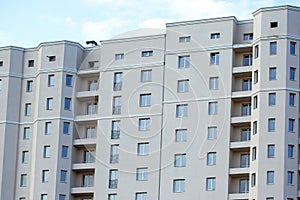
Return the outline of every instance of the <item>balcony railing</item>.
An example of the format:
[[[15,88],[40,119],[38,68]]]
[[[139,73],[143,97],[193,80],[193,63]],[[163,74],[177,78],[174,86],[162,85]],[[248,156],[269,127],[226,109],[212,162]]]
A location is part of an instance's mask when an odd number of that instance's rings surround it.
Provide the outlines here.
[[[113,130],[111,133],[111,139],[119,139],[120,137],[120,130]]]
[[[109,188],[112,189],[116,189],[118,185],[118,180],[117,179],[115,180],[109,180]]]
[[[119,163],[119,154],[115,154],[117,155],[111,155],[110,158],[110,163],[112,164]]]

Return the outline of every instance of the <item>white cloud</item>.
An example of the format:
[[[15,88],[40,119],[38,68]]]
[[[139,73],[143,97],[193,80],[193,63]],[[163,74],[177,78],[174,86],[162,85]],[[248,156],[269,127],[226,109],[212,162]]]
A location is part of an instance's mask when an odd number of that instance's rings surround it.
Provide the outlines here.
[[[82,28],[82,32],[86,40],[103,40],[111,38],[114,34],[115,32],[119,32],[118,30],[122,29],[124,27],[130,23],[130,20],[123,20],[113,19],[109,19],[107,20],[96,22],[89,21],[84,24]]]
[[[64,20],[66,24],[71,25],[75,25],[76,24],[74,20],[69,16],[64,19]]]

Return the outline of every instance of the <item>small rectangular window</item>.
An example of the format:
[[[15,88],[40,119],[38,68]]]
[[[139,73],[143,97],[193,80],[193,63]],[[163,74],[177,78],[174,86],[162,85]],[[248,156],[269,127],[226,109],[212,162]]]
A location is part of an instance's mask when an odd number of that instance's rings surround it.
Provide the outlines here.
[[[51,146],[47,145],[43,147],[43,157],[46,158],[50,158],[50,147]]]
[[[253,109],[256,109],[258,106],[258,96],[257,95],[253,97]]]
[[[66,77],[66,81],[65,85],[68,86],[72,86],[72,80],[73,76],[69,74],[67,74]]]
[[[176,179],[174,180],[173,181],[173,192],[176,193],[180,193],[185,192],[185,179]]]
[[[212,165],[216,165],[216,152],[210,152],[208,153],[207,154],[207,165],[211,166]]]
[[[148,168],[146,167],[142,168],[137,168],[136,175],[136,180],[139,181],[144,181],[148,180]]]
[[[141,73],[141,82],[151,82],[152,80],[152,70],[142,70]]]
[[[23,151],[22,154],[22,162],[23,164],[27,164],[29,160],[29,152],[27,151]]]
[[[27,174],[21,174],[20,187],[27,187]]]
[[[138,192],[140,193],[136,193],[135,198],[135,200],[147,200],[147,192]]]
[[[191,41],[191,36],[181,36],[183,37],[179,37],[179,43],[187,43]]]
[[[153,51],[142,51],[141,56],[144,57],[149,57],[153,56]]]
[[[60,182],[65,183],[67,182],[67,171],[65,170],[61,170],[60,173]]]
[[[256,160],[256,155],[257,151],[256,147],[253,147],[252,150],[252,161]]]
[[[270,42],[270,55],[276,55],[277,53],[277,42]]]
[[[219,65],[220,61],[220,53],[218,52],[214,52],[210,53],[210,64],[213,65]]]
[[[3,61],[0,61],[0,67],[3,67]]]
[[[142,156],[148,155],[149,153],[149,143],[138,143],[137,148],[137,155]]]
[[[26,92],[32,92],[33,90],[33,80],[28,80],[27,83],[26,88]]]
[[[248,55],[244,55],[243,58],[243,66],[252,66],[252,63],[253,59],[252,54],[246,54]]]
[[[54,86],[54,76],[55,78],[54,74],[50,74],[49,76],[48,74],[48,87],[50,87]]]
[[[122,86],[123,74],[122,72],[117,72],[115,73],[114,73],[113,88],[114,91],[118,91],[122,90]]]
[[[52,130],[52,122],[45,122],[45,135],[47,135],[51,134]]]
[[[269,118],[268,121],[268,132],[274,132],[275,130],[275,118]]]
[[[62,147],[62,151],[61,156],[63,158],[68,158],[68,148],[70,147],[66,146],[63,145]]]
[[[119,54],[115,54],[115,60],[123,60],[124,58],[124,53],[117,53]]]
[[[241,141],[250,141],[251,137],[251,130],[247,128],[248,129],[244,129],[244,127],[241,131]]]
[[[296,55],[296,44],[298,43],[291,41],[290,44],[290,54],[292,55]]]
[[[189,68],[190,66],[190,56],[188,55],[184,56],[179,56],[178,59],[178,68]]]
[[[182,93],[189,92],[189,79],[184,79],[186,80],[178,80],[177,83],[177,91],[178,93]]]
[[[278,26],[278,22],[270,22],[270,28],[277,28]]]
[[[254,82],[254,84],[258,83],[258,77],[259,79],[258,74],[258,70],[255,70],[254,73],[254,78],[253,76]]]
[[[28,60],[28,67],[34,67],[34,60]]]
[[[207,134],[208,141],[209,140],[213,140],[217,139],[217,127],[213,126],[215,127],[208,127]]]
[[[186,154],[176,154],[174,160],[174,167],[185,167],[186,165]]]
[[[2,89],[2,79],[0,79],[0,92]]]
[[[253,40],[253,33],[245,33],[243,38],[245,39],[243,40]]]
[[[287,178],[287,184],[289,185],[293,185],[293,181],[294,177],[293,179],[294,172],[292,171],[288,171]]]
[[[151,106],[151,94],[140,94],[140,107],[147,107]]]
[[[120,121],[112,121],[111,132],[111,139],[119,139],[120,137]]]
[[[253,173],[251,175],[251,187],[255,187],[256,183],[256,175],[257,174]]]
[[[294,93],[289,93],[289,106],[295,106],[295,98],[296,94]]]
[[[59,194],[59,200],[66,200],[66,195],[62,194]]]
[[[187,140],[187,129],[179,129],[175,130],[175,142],[186,142]]]
[[[70,124],[70,122],[63,122],[63,134],[69,134]]]
[[[220,33],[211,33],[210,38],[211,39],[219,39],[220,37]]]
[[[209,89],[212,90],[218,90],[219,88],[219,77],[210,77],[209,80]]]
[[[49,170],[42,170],[42,182],[44,183],[49,181]]]
[[[53,110],[53,98],[47,98],[46,103],[46,110]]]
[[[267,184],[269,185],[270,184],[274,184],[274,171],[267,171]]]
[[[186,104],[179,104],[181,105],[176,105],[176,116],[177,118],[186,117],[188,116],[188,105]]]
[[[208,105],[208,114],[211,115],[216,115],[218,112],[218,102],[209,102]]]
[[[41,200],[48,200],[48,195],[46,194],[41,194]]]
[[[49,60],[49,62],[53,62],[56,61],[56,56],[47,56]]]
[[[256,45],[254,48],[254,56],[255,54],[254,58],[258,58],[259,56],[259,45]]]
[[[116,115],[117,114],[121,114],[121,107],[122,109],[121,105],[121,101],[122,97],[120,96],[114,96],[113,99],[112,105],[113,103],[112,110],[112,114]]]
[[[274,158],[275,156],[275,145],[271,144],[267,146],[267,157],[270,158]]]
[[[207,191],[211,191],[216,189],[216,178],[214,177],[208,177],[210,178],[206,178],[206,189]]]
[[[150,118],[141,118],[143,119],[139,119],[139,130],[141,131],[150,130]]]
[[[269,96],[268,100],[269,102],[269,106],[273,106],[276,105],[276,93],[269,93],[268,96]]]
[[[31,106],[32,108],[31,103],[25,103],[25,116],[30,116],[31,114]]]
[[[288,131],[291,132],[295,132],[295,129],[294,131],[295,127],[295,119],[291,119],[291,117],[288,121]]]
[[[113,144],[115,145],[111,145],[110,154],[110,163],[112,164],[119,163],[119,144]]]
[[[269,80],[276,80],[276,67],[272,67],[270,68],[269,69]]]
[[[71,110],[71,98],[67,98],[67,96],[64,101],[64,110]]]
[[[294,145],[289,144],[288,147],[288,158],[294,158]]]
[[[24,127],[23,135],[23,139],[26,140],[30,139],[30,127]]]
[[[288,78],[292,81],[295,81],[296,79],[296,68],[292,67],[290,67],[290,71],[289,75],[290,77]]]
[[[257,134],[258,128],[257,121],[254,121],[252,126],[253,128],[252,127],[253,131],[253,135]]]

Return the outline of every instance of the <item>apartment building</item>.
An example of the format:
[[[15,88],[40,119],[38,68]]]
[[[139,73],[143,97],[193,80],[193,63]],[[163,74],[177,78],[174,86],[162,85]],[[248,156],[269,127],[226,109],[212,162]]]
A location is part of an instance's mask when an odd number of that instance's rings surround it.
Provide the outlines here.
[[[83,47],[78,43],[67,41],[41,43],[37,48],[0,47],[0,104],[2,108],[0,115],[0,199],[31,200],[100,200],[172,200],[195,199],[262,200],[300,200],[299,169],[299,77],[300,8],[292,6],[278,6],[259,9],[253,13],[253,19],[240,21],[233,17],[227,17],[170,23],[166,25],[166,30],[149,29],[127,32],[92,47]]]

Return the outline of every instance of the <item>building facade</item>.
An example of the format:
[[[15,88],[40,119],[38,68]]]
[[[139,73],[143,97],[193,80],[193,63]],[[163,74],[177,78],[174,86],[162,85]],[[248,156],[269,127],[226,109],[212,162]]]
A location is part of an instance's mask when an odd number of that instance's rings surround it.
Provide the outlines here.
[[[300,8],[292,6],[279,6],[260,9],[254,12],[251,20],[239,21],[234,17],[229,17],[170,23],[166,25],[166,30],[137,30],[122,34],[93,47],[84,48],[80,44],[68,41],[43,43],[35,48],[4,47],[0,48],[0,126],[0,199],[31,200],[90,200],[94,199],[123,200],[221,199],[236,200],[295,200],[300,198],[299,169],[299,79]]]

